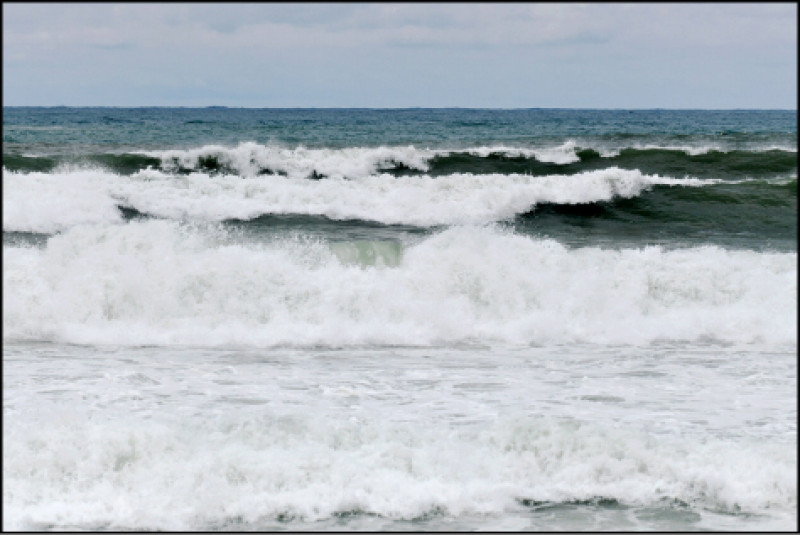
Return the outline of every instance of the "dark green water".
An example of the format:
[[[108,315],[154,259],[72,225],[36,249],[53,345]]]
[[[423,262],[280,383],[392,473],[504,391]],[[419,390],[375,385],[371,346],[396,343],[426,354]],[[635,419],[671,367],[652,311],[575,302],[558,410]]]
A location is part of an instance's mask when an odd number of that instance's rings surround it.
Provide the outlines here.
[[[251,233],[268,231],[273,223],[284,230],[289,222],[313,233],[323,228],[328,237],[358,229],[358,234],[404,235],[409,224],[421,232],[455,222],[499,222],[525,234],[552,237],[571,244],[713,244],[754,249],[797,249],[797,194],[796,111],[555,110],[371,109],[83,108],[4,108],[3,129],[3,171],[19,177],[38,173],[75,180],[82,170],[101,169],[111,176],[129,177],[144,189],[143,172],[159,171],[159,178],[178,183],[192,175],[221,180],[234,176],[263,183],[275,177],[314,181],[333,179],[368,180],[370,176],[430,179],[460,183],[463,177],[508,177],[508,186],[524,181],[535,186],[537,178],[551,181],[525,204],[473,218],[470,213],[495,210],[480,200],[453,198],[452,203],[461,202],[463,214],[441,215],[442,206],[418,204],[413,215],[406,206],[393,219],[365,210],[340,215],[334,210],[306,211],[266,202],[263,209],[185,216],[196,219],[223,220],[236,227],[252,224]],[[123,216],[165,217],[150,201],[132,202],[130,195],[115,195]],[[630,193],[614,191],[615,185],[642,178],[649,183]],[[37,232],[6,218],[3,232]],[[611,186],[612,192],[592,192],[598,181]],[[572,176],[587,181],[560,191]],[[419,195],[437,195],[426,181]],[[348,205],[351,192],[342,190],[340,201]],[[417,212],[428,209],[437,213],[426,219]]]

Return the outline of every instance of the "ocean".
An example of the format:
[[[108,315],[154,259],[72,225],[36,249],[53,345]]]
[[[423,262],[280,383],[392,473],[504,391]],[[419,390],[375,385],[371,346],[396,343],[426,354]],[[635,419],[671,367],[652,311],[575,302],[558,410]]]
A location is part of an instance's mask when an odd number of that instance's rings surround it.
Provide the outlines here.
[[[3,107],[3,528],[7,530],[797,530],[797,111],[712,110],[76,108]]]

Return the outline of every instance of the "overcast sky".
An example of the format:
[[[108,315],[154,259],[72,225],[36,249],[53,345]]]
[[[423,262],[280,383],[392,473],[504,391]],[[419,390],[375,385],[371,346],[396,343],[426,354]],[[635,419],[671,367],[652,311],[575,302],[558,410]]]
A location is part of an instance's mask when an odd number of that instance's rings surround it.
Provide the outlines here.
[[[51,4],[3,3],[3,105],[323,107],[467,107],[500,108],[557,107],[590,108],[797,108],[797,4],[767,4],[406,4]]]

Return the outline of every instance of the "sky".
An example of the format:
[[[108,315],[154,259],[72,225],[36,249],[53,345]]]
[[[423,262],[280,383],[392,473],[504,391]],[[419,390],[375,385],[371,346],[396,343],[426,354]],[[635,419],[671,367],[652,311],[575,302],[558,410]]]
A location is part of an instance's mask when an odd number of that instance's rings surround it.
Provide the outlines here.
[[[797,3],[582,4],[500,3],[313,4],[301,3],[193,4],[65,4],[3,3],[3,106],[138,106],[339,107],[610,108],[797,109]]]

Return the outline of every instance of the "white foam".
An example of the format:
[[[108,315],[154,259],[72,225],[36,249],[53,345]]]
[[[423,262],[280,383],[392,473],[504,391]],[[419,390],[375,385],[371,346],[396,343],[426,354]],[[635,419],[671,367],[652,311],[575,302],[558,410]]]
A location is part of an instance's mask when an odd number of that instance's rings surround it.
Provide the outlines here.
[[[163,168],[171,170],[179,166],[185,169],[199,169],[201,160],[210,157],[216,158],[218,163],[246,177],[256,176],[261,171],[266,169],[274,173],[281,173],[291,178],[306,178],[314,172],[332,178],[362,178],[375,173],[381,169],[400,163],[412,169],[424,171],[428,169],[428,162],[436,153],[430,150],[416,148],[412,146],[402,147],[350,147],[338,149],[323,148],[313,149],[302,147],[288,148],[275,145],[263,145],[252,142],[244,142],[235,147],[215,145],[204,146],[194,149],[143,152],[143,154],[161,159]]]
[[[508,157],[519,157],[534,158],[541,162],[561,164],[567,164],[580,161],[576,151],[576,144],[573,140],[569,140],[560,145],[549,147],[530,148],[514,147],[502,145],[496,146],[482,146],[465,149],[467,153],[485,158],[491,154],[502,154]],[[451,154],[457,151],[447,151],[443,150],[436,153],[444,156]]]
[[[325,216],[336,220],[353,219],[369,220],[387,224],[404,224],[421,226],[482,223],[507,219],[530,210],[540,203],[588,203],[638,195],[656,185],[697,187],[715,184],[716,180],[676,179],[612,167],[573,175],[534,176],[517,174],[456,174],[434,178],[429,176],[395,177],[385,174],[369,176],[358,179],[331,178],[320,180],[274,176],[245,178],[231,175],[215,176],[199,173],[178,177],[161,171],[146,170],[129,177],[95,170],[73,170],[66,172],[21,174],[4,170],[3,229],[9,231],[55,232],[77,224],[120,221],[120,216],[114,205],[120,204],[150,215],[178,220],[217,221],[234,218],[248,220],[265,214],[296,214]]]
[[[4,247],[3,337],[8,340],[49,340],[78,343],[227,345],[241,344],[257,346],[294,345],[406,344],[421,345],[479,340],[518,344],[588,342],[604,344],[645,344],[661,340],[701,340],[782,346],[796,344],[797,298],[796,253],[765,253],[726,250],[711,246],[669,251],[657,247],[617,250],[590,248],[570,250],[554,241],[529,238],[492,228],[458,227],[436,234],[382,262],[360,264],[324,243],[299,239],[267,244],[227,244],[208,233],[169,221],[148,221],[111,226],[78,226],[50,239],[45,249]]]
[[[192,530],[236,522],[258,526],[281,515],[297,520],[314,521],[353,511],[409,520],[437,511],[447,515],[488,514],[522,510],[518,499],[561,502],[607,498],[629,505],[662,506],[662,500],[677,500],[711,511],[788,514],[796,507],[796,453],[787,445],[738,440],[658,439],[630,430],[542,418],[506,418],[484,428],[457,428],[435,425],[388,425],[377,419],[359,422],[326,420],[315,416],[211,416],[187,419],[161,417],[158,421],[121,416],[113,420],[94,420],[56,409],[44,421],[17,420],[5,426],[3,436],[4,530],[39,529],[43,526],[120,529]]]
[[[589,148],[598,150],[602,157],[615,157],[625,148],[641,150],[671,150],[683,152],[691,156],[706,154],[711,151],[728,152],[736,149],[757,152],[773,150],[796,152],[796,146],[768,144],[750,144],[746,146],[718,143],[705,143],[688,145],[635,143],[631,145],[613,146],[598,146],[595,141],[577,141],[571,139],[557,145],[538,146],[485,145],[452,149],[434,149],[409,146],[353,147],[336,149],[326,148],[287,147],[246,142],[233,147],[209,145],[192,149],[180,149],[140,152],[143,154],[161,159],[163,168],[172,170],[178,167],[191,170],[201,170],[201,160],[211,157],[226,168],[242,176],[251,177],[264,170],[296,178],[308,177],[313,173],[335,178],[363,178],[399,164],[418,171],[428,171],[433,158],[465,153],[485,158],[491,154],[502,154],[508,157],[534,158],[538,161],[563,165],[581,161],[577,153],[579,148]]]
[[[217,162],[245,177],[251,177],[266,169],[274,173],[281,173],[293,178],[306,178],[313,172],[332,178],[362,178],[399,164],[418,171],[427,171],[431,160],[438,156],[446,156],[456,153],[465,153],[482,157],[497,153],[512,157],[534,158],[542,162],[565,164],[579,161],[574,140],[569,140],[560,145],[537,147],[519,147],[500,145],[469,147],[462,149],[432,149],[409,146],[351,147],[338,149],[297,147],[291,148],[274,145],[263,145],[252,142],[241,143],[235,147],[212,145],[189,149],[141,152],[143,154],[161,159],[163,168],[170,170],[178,167],[199,170],[201,160],[211,157],[216,158]]]
[[[649,150],[656,150],[682,152],[690,156],[704,155],[713,152],[728,153],[734,151],[759,152],[780,151],[797,153],[797,146],[766,144],[750,144],[742,146],[734,144],[710,143],[685,144],[639,143],[634,144],[612,147],[588,147],[590,148],[596,148],[602,157],[607,158],[619,156],[622,150],[629,149],[642,151]]]
[[[113,175],[98,169],[69,169],[63,168],[53,173],[24,173],[10,172],[3,168],[3,230],[46,233],[56,232],[77,224],[120,222],[121,218],[110,190]]]

